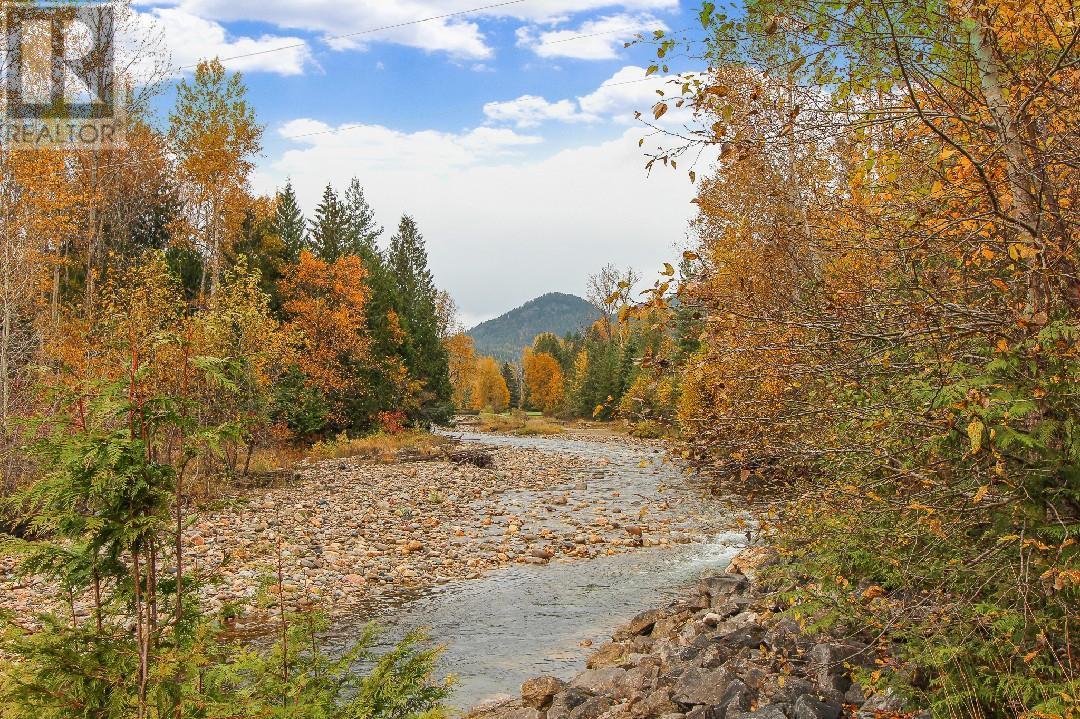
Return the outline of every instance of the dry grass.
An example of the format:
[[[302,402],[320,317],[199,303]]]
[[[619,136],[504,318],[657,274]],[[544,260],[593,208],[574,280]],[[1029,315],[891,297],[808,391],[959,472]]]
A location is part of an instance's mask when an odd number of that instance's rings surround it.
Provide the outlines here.
[[[442,446],[449,442],[446,438],[421,431],[408,431],[394,434],[381,433],[359,438],[351,438],[343,434],[331,440],[316,442],[307,453],[312,460],[323,460],[347,457],[361,457],[389,462],[396,460],[403,451],[413,455],[434,457],[440,454]]]
[[[556,435],[562,433],[563,429],[561,425],[540,417],[531,417],[519,412],[507,415],[499,415],[487,413],[481,414],[477,426],[480,430],[486,432],[511,434],[523,436]]]

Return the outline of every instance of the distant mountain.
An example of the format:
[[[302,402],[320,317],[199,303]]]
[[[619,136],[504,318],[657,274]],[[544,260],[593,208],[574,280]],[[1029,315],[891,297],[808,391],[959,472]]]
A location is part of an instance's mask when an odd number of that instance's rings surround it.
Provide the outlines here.
[[[473,338],[478,354],[495,356],[499,361],[520,361],[522,351],[526,346],[530,346],[537,335],[548,332],[561,336],[585,328],[599,316],[599,311],[587,301],[574,295],[552,292],[531,300],[499,317],[481,323],[467,332]]]

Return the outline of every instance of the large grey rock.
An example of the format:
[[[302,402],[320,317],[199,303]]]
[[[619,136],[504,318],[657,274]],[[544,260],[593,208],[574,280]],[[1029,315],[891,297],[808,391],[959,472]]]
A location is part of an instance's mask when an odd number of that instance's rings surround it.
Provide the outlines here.
[[[627,671],[618,681],[612,694],[616,700],[624,700],[636,695],[649,693],[656,688],[659,675],[659,662],[651,657],[647,657],[637,666]]]
[[[612,692],[614,688],[626,673],[626,670],[619,667],[603,667],[605,668],[590,669],[580,674],[571,681],[571,686],[584,689],[594,694],[607,694]]]
[[[773,703],[780,703],[793,704],[800,696],[813,693],[815,689],[813,682],[798,677],[773,675],[766,680],[761,690],[762,695]]]
[[[819,700],[808,693],[799,697],[794,704],[794,719],[838,719],[842,710],[840,703],[832,700]]]
[[[850,688],[852,682],[845,663],[857,653],[857,649],[824,643],[818,643],[810,651],[807,673],[820,691],[827,693],[838,693],[842,694]]]
[[[651,631],[658,620],[664,618],[665,614],[661,609],[649,609],[638,614],[625,625],[617,630],[612,636],[613,640],[618,641],[626,640],[633,636],[647,634]]]
[[[566,687],[566,682],[551,676],[540,676],[526,680],[521,687],[521,698],[523,706],[539,709],[544,709],[550,704],[554,696]]]
[[[673,688],[673,700],[683,706],[703,705],[721,706],[725,691],[732,678],[730,674],[722,669],[708,670],[695,667],[691,667],[680,676]]]
[[[725,716],[750,710],[754,696],[748,685],[739,678],[735,678],[728,685],[725,690],[720,703],[724,709]]]
[[[601,716],[614,704],[610,698],[603,696],[593,696],[588,699],[573,709],[569,715],[569,719],[597,719]],[[549,710],[548,718],[551,719],[551,713]]]
[[[859,711],[859,716],[873,716],[879,712],[896,712],[903,708],[903,703],[900,698],[894,695],[890,689],[884,692],[872,695],[865,701]]]
[[[547,710],[547,719],[565,719],[570,716],[573,711],[582,704],[594,696],[584,689],[573,687],[567,687],[558,693],[551,699],[551,703]]]
[[[741,575],[720,575],[703,578],[699,583],[698,587],[699,593],[709,598],[711,606],[716,607],[721,605],[734,595],[744,593],[749,586],[746,577]]]
[[[630,703],[630,712],[633,717],[646,718],[653,718],[672,713],[678,713],[678,707],[673,703],[671,690],[667,688],[662,688],[654,691],[637,701]]]

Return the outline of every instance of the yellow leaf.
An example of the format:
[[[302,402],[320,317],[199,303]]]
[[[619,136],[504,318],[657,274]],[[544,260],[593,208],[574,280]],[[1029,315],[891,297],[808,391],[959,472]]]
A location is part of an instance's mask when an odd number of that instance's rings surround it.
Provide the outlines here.
[[[983,485],[978,488],[973,498],[973,503],[978,503],[982,501],[986,496],[988,492],[988,485]]]
[[[668,110],[668,105],[665,103],[658,103],[654,108],[654,118],[658,119],[664,115]]]
[[[967,434],[972,446],[972,452],[977,453],[981,449],[985,425],[977,418],[971,421],[967,426]]]

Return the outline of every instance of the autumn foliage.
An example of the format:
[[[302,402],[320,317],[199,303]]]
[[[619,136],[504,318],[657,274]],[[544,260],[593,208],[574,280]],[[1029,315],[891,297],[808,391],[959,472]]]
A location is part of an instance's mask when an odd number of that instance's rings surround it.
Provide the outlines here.
[[[692,271],[676,286],[663,277],[653,289],[653,305],[669,304],[672,328],[682,308],[700,307],[702,320],[692,354],[663,353],[681,375],[678,421],[686,453],[718,476],[773,502],[763,524],[789,561],[778,574],[792,587],[792,615],[809,627],[890,637],[866,686],[893,690],[942,716],[1073,716],[1076,712],[1080,509],[1080,445],[1076,443],[1078,302],[1077,133],[1080,105],[1075,9],[1055,2],[909,4],[748,2],[740,19],[729,18],[707,2],[701,20],[713,37],[705,75],[688,77],[657,104],[656,117],[679,105],[694,108],[700,140],[677,137],[654,151],[653,168],[710,147],[719,164],[699,185],[695,243],[684,256]],[[661,57],[678,42],[663,38]]]

